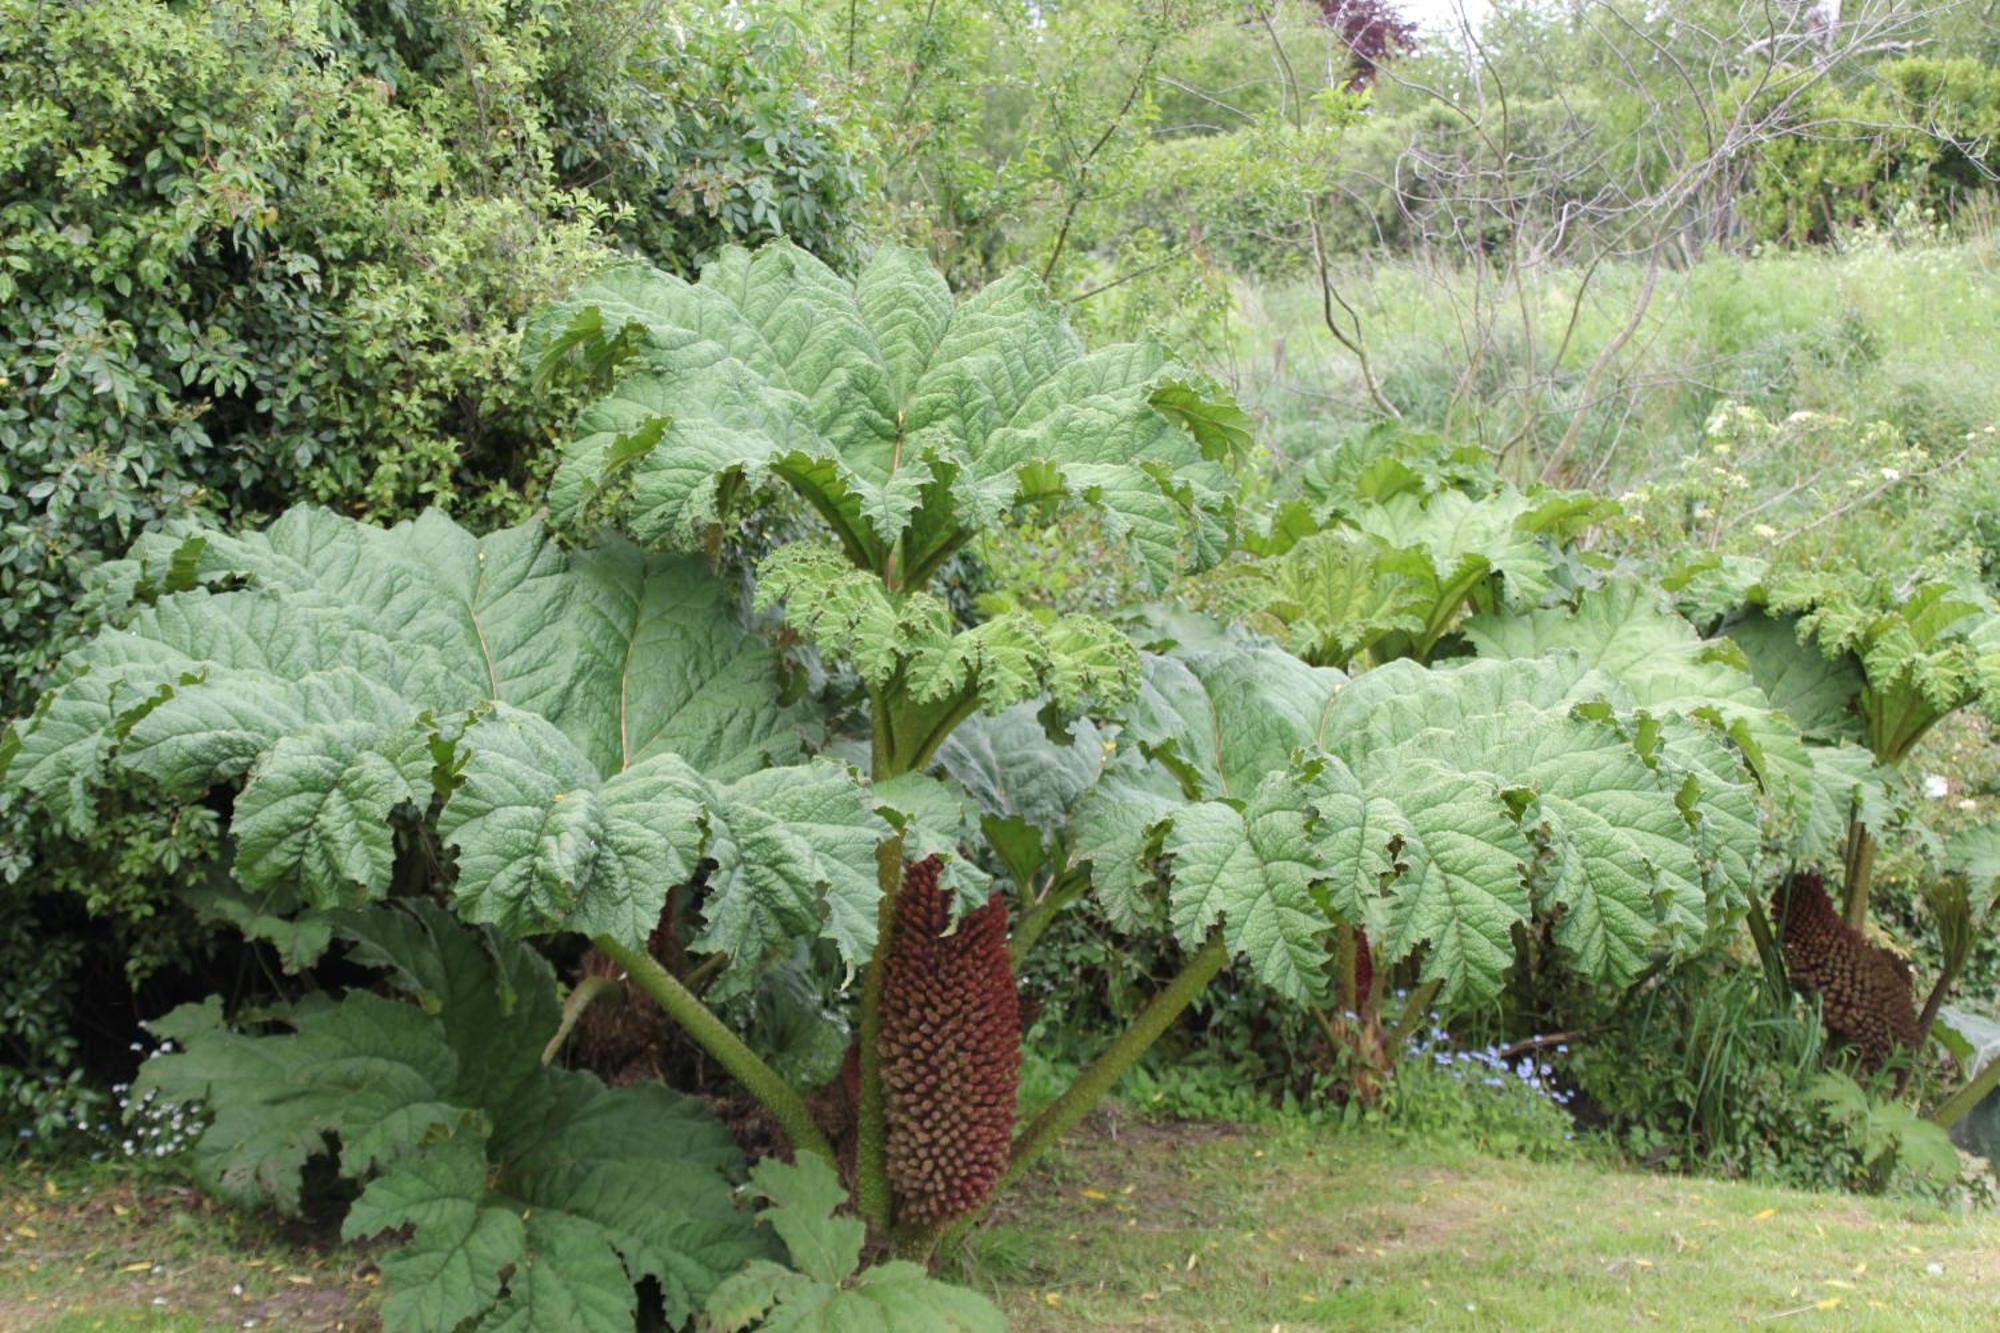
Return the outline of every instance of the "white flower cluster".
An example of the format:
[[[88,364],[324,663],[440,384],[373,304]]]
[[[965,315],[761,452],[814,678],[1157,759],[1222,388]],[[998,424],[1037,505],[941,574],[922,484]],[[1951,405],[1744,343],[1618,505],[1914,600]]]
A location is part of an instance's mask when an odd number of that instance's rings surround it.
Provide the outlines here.
[[[208,1124],[208,1118],[199,1106],[159,1101],[156,1089],[149,1089],[136,1099],[131,1096],[131,1084],[113,1084],[112,1090],[127,1134],[117,1145],[118,1153],[129,1160],[163,1159],[176,1156],[192,1147]],[[146,1058],[174,1053],[176,1045],[170,1040],[163,1043]],[[141,1043],[133,1043],[133,1052],[144,1052]]]

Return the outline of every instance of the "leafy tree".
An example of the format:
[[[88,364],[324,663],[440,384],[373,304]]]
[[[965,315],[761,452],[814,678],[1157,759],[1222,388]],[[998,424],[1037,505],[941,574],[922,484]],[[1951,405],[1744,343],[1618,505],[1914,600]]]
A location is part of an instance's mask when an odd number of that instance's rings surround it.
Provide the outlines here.
[[[1316,0],[1322,21],[1337,32],[1350,57],[1353,70],[1346,86],[1351,91],[1357,91],[1373,83],[1380,63],[1395,56],[1412,52],[1417,48],[1417,25],[1405,17],[1390,0]]]
[[[1753,159],[1753,174],[1743,211],[1761,239],[1796,245],[1834,240],[1855,226],[1944,217],[1960,202],[1991,187],[1994,166],[1989,148],[2000,108],[2000,71],[1979,60],[1923,55],[1880,61],[1857,86],[1817,85],[1788,112],[1787,133],[1759,143]],[[1784,94],[1785,84],[1763,89],[1747,82],[1738,97],[1774,101]],[[1810,75],[1792,73],[1785,83],[1806,83]]]

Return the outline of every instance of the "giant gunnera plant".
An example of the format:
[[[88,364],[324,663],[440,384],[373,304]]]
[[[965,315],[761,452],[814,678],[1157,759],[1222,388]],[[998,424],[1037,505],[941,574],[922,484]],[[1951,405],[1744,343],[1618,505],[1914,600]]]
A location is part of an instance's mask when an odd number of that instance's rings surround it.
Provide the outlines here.
[[[114,625],[68,659],[53,691],[0,738],[0,778],[80,829],[113,770],[174,802],[226,807],[233,878],[206,905],[301,967],[333,946],[388,973],[381,989],[236,1016],[185,1012],[167,1021],[188,1047],[156,1082],[213,1113],[196,1165],[216,1188],[296,1205],[299,1165],[329,1151],[361,1191],[351,1232],[413,1226],[413,1257],[386,1264],[394,1327],[616,1328],[639,1282],[732,1328],[778,1300],[772,1233],[831,1210],[823,1185],[840,1177],[872,1242],[926,1258],[1107,1092],[1225,965],[1247,966],[1280,997],[1326,1000],[1345,931],[1448,1005],[1490,999],[1530,933],[1588,976],[1618,983],[1735,928],[1758,856],[1757,777],[1721,710],[1662,706],[1567,645],[1460,663],[1396,662],[1354,678],[1202,617],[1158,610],[1119,621],[1017,610],[983,618],[948,597],[947,570],[976,537],[1021,515],[1084,507],[1162,589],[1230,552],[1247,420],[1214,389],[1144,344],[1086,351],[1036,281],[1017,274],[959,301],[919,254],[886,247],[851,282],[786,244],[722,254],[692,284],[638,267],[613,270],[546,315],[528,341],[538,371],[583,376],[587,400],[539,521],[476,538],[437,513],[387,531],[303,507],[254,535],[191,529],[150,536],[104,579]],[[621,974],[766,1111],[795,1157],[820,1156],[805,1202],[752,1217],[695,1186],[743,1172],[694,1104],[552,1068],[567,1023],[529,937],[583,937],[597,951],[567,1019]],[[1020,1020],[1009,972],[1059,913],[1075,910],[1173,938],[1182,967],[1032,1124],[1013,1124]],[[918,1301],[908,1265],[871,1280],[843,1258],[798,1299]],[[638,1148],[685,1178],[657,1194],[627,1162]],[[941,1299],[895,1326],[947,1328],[965,1306]],[[758,1275],[714,1295],[733,1254]],[[625,1128],[654,1113],[680,1127],[649,1138]]]

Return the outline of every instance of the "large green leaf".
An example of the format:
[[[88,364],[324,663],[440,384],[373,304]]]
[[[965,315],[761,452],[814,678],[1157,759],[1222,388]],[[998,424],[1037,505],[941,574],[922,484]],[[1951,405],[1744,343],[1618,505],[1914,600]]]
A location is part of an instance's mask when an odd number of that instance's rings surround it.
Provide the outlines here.
[[[775,922],[833,934],[850,958],[865,956],[873,941],[872,838],[885,833],[845,774],[825,764],[783,768],[765,808],[731,787],[799,755],[805,723],[780,702],[776,657],[739,623],[730,589],[686,558],[644,556],[625,543],[566,554],[533,522],[475,538],[438,513],[386,530],[300,507],[258,534],[178,533],[142,541],[113,584],[179,589],[133,609],[66,662],[67,678],[31,717],[11,726],[6,781],[38,794],[59,817],[81,828],[93,818],[98,787],[125,771],[189,798],[241,782],[231,820],[237,880],[260,901],[282,889],[307,909],[355,904],[386,893],[398,850],[398,822],[420,820],[446,792],[440,831],[459,856],[453,890],[471,918],[519,932],[577,928],[640,943],[653,931],[666,891],[715,859],[705,911],[739,926],[710,932],[712,944],[753,961],[781,942]],[[801,799],[825,813],[806,821]]]
[[[995,1333],[1006,1328],[1005,1319],[982,1295],[931,1278],[921,1266],[898,1259],[861,1267],[865,1227],[858,1218],[836,1215],[847,1195],[832,1167],[819,1157],[803,1154],[795,1165],[767,1158],[752,1173],[751,1191],[771,1204],[758,1215],[783,1239],[791,1266],[759,1259],[720,1285],[709,1298],[705,1312],[709,1325],[724,1333],[753,1329],[806,1331],[877,1330],[883,1333]]]
[[[1025,273],[1008,276],[956,305],[944,281],[918,252],[885,245],[851,284],[796,247],[780,241],[756,252],[724,249],[693,284],[634,265],[615,269],[586,284],[542,321],[527,343],[530,359],[574,357],[594,366],[611,362],[612,343],[629,350],[610,389],[584,410],[549,497],[557,522],[576,527],[607,516],[643,543],[693,548],[713,525],[733,519],[736,499],[776,482],[796,490],[832,529],[847,560],[880,573],[895,549],[906,572],[921,578],[975,530],[1022,501],[1095,506],[1158,580],[1179,571],[1191,552],[1215,551],[1227,522],[1225,458],[1243,447],[1241,414],[1170,365],[1157,347],[1132,345],[1085,353],[1057,307]]]
[[[1419,635],[1424,631],[1433,596],[1427,581],[1398,570],[1388,556],[1391,550],[1379,537],[1338,529],[1307,537],[1268,565],[1257,612],[1282,626],[1282,640],[1291,651],[1315,661],[1343,665],[1390,634]]]
[[[1945,840],[1946,865],[1967,877],[1976,892],[1992,893],[2000,889],[2000,824],[1989,823],[1958,830]]]
[[[1202,801],[1176,809],[1162,839],[1161,850],[1171,861],[1170,920],[1178,941],[1191,950],[1219,923],[1230,951],[1249,959],[1258,977],[1280,994],[1302,999],[1318,995],[1322,988],[1321,968],[1332,923],[1313,897],[1312,884],[1323,875],[1323,864],[1314,847],[1312,812],[1296,799],[1297,780],[1290,772],[1271,772],[1243,802]]]
[[[939,764],[977,806],[982,833],[1018,885],[1032,892],[1042,867],[1061,856],[1058,845],[1074,802],[1100,778],[1112,746],[1106,733],[1086,719],[1077,719],[1061,742],[1051,739],[1034,702],[1024,702],[993,716],[975,716],[959,726],[938,754]]]
[[[1343,666],[1364,656],[1428,658],[1468,604],[1533,606],[1551,591],[1565,541],[1606,515],[1608,504],[1588,496],[1493,487],[1478,496],[1445,484],[1433,489],[1396,455],[1365,448],[1339,451],[1338,458],[1363,459],[1351,474],[1326,481],[1336,496],[1325,509],[1329,527],[1288,544],[1272,543],[1262,558],[1224,566],[1190,584],[1187,591],[1209,610],[1275,635],[1289,649],[1316,662]]]
[[[460,1065],[438,1025],[418,1008],[358,991],[330,1010],[303,1016],[294,1035],[262,1038],[237,1035],[224,1028],[218,1001],[180,1008],[152,1027],[158,1036],[185,1049],[147,1062],[135,1084],[136,1096],[155,1089],[167,1102],[208,1102],[214,1117],[192,1153],[194,1172],[204,1185],[236,1203],[251,1204],[268,1197],[289,1213],[300,1207],[300,1173],[309,1158],[329,1151],[329,1135],[339,1138],[342,1171],[359,1177],[419,1149],[432,1134],[447,1131],[474,1111],[453,1100]]]
[[[1156,916],[1157,906],[1147,899],[1152,862],[1181,812],[1198,809],[1189,819],[1208,822],[1175,845],[1201,873],[1234,855],[1264,875],[1265,854],[1246,845],[1251,833],[1238,811],[1257,794],[1267,775],[1286,769],[1294,756],[1321,743],[1327,705],[1345,678],[1337,670],[1311,667],[1258,637],[1231,632],[1191,650],[1144,655],[1140,689],[1123,715],[1118,736],[1100,777],[1074,808],[1069,844],[1071,861],[1088,864],[1099,901],[1116,924],[1129,929]],[[1220,916],[1236,931],[1247,897],[1233,896],[1234,887],[1224,882],[1205,900],[1217,910],[1207,911],[1186,898],[1176,915],[1186,934]],[[1275,901],[1290,892],[1271,882],[1242,888],[1242,893]],[[1271,863],[1282,862],[1283,850],[1267,843]]]
[[[1786,713],[1807,737],[1826,744],[1861,739],[1862,730],[1857,712],[1857,698],[1864,683],[1858,662],[1846,655],[1829,657],[1800,639],[1796,619],[1752,613],[1728,625],[1725,633],[1739,646],[1749,670],[1776,708]]]
[[[1227,944],[1281,994],[1322,996],[1334,924],[1362,924],[1389,962],[1414,955],[1448,1001],[1475,1000],[1496,991],[1513,957],[1515,928],[1541,917],[1580,974],[1616,984],[1634,977],[1658,952],[1683,953],[1739,919],[1754,881],[1760,836],[1758,811],[1740,760],[1712,726],[1635,710],[1623,686],[1570,651],[1433,668],[1397,661],[1342,684],[1339,673],[1309,668],[1253,636],[1180,633],[1193,646],[1147,657],[1142,690],[1125,713],[1112,760],[1072,812],[1070,857],[1089,864],[1099,904],[1124,929],[1164,917],[1187,944],[1219,927]]]
[[[1942,717],[1957,709],[1978,706],[1990,716],[2000,717],[2000,613],[1986,590],[1963,580],[1929,578],[1905,588],[1855,569],[1837,566],[1772,574],[1760,590],[1766,611],[1773,616],[1796,616],[1799,634],[1809,637],[1829,659],[1856,658],[1866,679],[1858,699],[1869,748],[1885,763],[1897,762]]]
[[[1413,904],[1397,919],[1424,922],[1435,947],[1425,969],[1452,990],[1497,986],[1505,907],[1519,908],[1523,899],[1506,890],[1509,880],[1531,887],[1533,908],[1554,915],[1556,937],[1580,971],[1616,982],[1633,976],[1656,949],[1689,949],[1722,914],[1710,911],[1716,893],[1745,897],[1758,846],[1754,812],[1746,813],[1740,782],[1725,769],[1673,763],[1663,746],[1648,753],[1644,732],[1597,711],[1610,679],[1568,658],[1478,662],[1435,671],[1399,662],[1370,673],[1336,701],[1329,727],[1362,792],[1389,812],[1375,820],[1393,833],[1396,814],[1412,823],[1442,802],[1452,815],[1434,825],[1456,840],[1462,828],[1496,829],[1470,783],[1483,785],[1518,818],[1523,843],[1484,833],[1458,859],[1427,862],[1428,881],[1391,883],[1391,916],[1401,895],[1433,888],[1442,904]],[[1708,829],[1703,816],[1718,801],[1720,813]],[[1417,941],[1407,924],[1395,938]]]
[[[1052,831],[1061,825],[1075,799],[1097,779],[1105,761],[1107,736],[1087,719],[1079,719],[1061,741],[1051,740],[1033,702],[1025,702],[991,717],[972,718],[958,728],[939,753],[941,767],[969,793],[987,818],[1017,818],[1038,831]]]
[[[493,923],[516,935],[566,929],[642,942],[657,925],[669,888],[689,881],[707,861],[704,928],[691,947],[753,965],[797,938],[826,934],[852,966],[866,962],[875,943],[876,846],[891,834],[850,771],[828,759],[754,773],[729,784],[711,781],[671,752],[658,754],[601,780],[569,738],[539,716],[502,707],[478,719],[460,739],[461,777],[439,815],[438,834],[459,853],[456,901],[467,920]]]
[[[463,1324],[546,1333],[630,1329],[637,1314],[636,1282],[657,1281],[671,1322],[689,1319],[727,1275],[770,1252],[767,1242],[733,1203],[729,1176],[741,1175],[742,1159],[723,1127],[696,1104],[653,1084],[611,1091],[588,1075],[544,1068],[534,1056],[559,1021],[550,969],[528,947],[465,928],[440,909],[423,904],[407,912],[376,908],[341,918],[357,962],[385,968],[411,1003],[363,991],[289,1015],[290,1033],[254,1036],[225,1029],[216,1003],[179,1010],[155,1029],[184,1049],[149,1060],[137,1083],[172,1104],[201,1103],[214,1117],[194,1149],[197,1173],[213,1188],[244,1202],[265,1197],[296,1211],[304,1165],[338,1141],[340,1173],[364,1186],[342,1225],[348,1238],[409,1226],[409,1240],[384,1256],[383,1322],[390,1331],[456,1328]]]
[[[1630,704],[1651,714],[1698,719],[1722,729],[1739,748],[1777,807],[1796,828],[1807,824],[1811,776],[1806,745],[1794,720],[1776,709],[1731,638],[1707,640],[1648,587],[1634,580],[1612,580],[1581,596],[1576,608],[1546,608],[1519,614],[1492,613],[1467,620],[1463,630],[1482,657],[1529,658],[1574,651],[1587,666],[1618,682]]]

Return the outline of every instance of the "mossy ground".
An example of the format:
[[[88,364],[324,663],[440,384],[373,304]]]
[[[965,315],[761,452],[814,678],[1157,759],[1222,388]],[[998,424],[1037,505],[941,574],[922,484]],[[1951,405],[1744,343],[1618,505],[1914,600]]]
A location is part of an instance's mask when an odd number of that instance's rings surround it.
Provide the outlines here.
[[[1967,1330],[2000,1327],[2000,1217],[1962,1217],[1902,1203],[1616,1171],[1593,1163],[1539,1164],[1408,1145],[1368,1133],[1138,1122],[1099,1116],[1010,1197],[964,1255],[962,1277],[995,1295],[1020,1330],[1726,1327],[1766,1321],[1789,1327]],[[227,1212],[167,1176],[103,1170],[13,1168],[0,1177],[0,1330],[370,1330],[378,1289],[370,1253],[334,1244],[326,1231]]]

